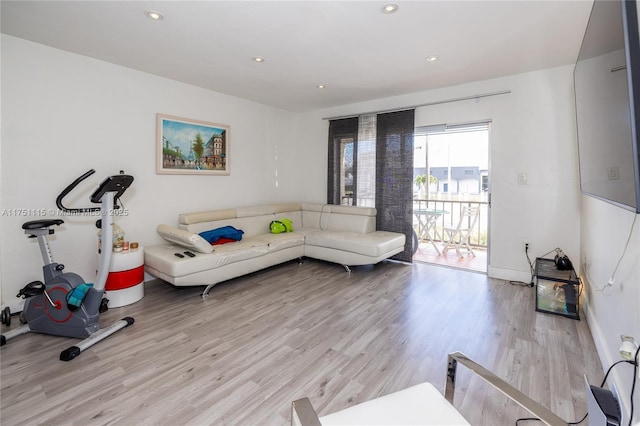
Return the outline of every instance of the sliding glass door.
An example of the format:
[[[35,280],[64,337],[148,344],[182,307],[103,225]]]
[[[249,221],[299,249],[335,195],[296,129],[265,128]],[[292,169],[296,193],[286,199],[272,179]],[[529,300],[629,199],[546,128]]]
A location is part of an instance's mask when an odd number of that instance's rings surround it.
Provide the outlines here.
[[[458,125],[442,125],[417,128],[414,145],[414,187],[413,192],[414,227],[420,241],[413,260],[446,265],[483,272],[487,271],[489,240],[489,193],[490,188],[489,151],[489,122]],[[463,229],[472,226],[467,235],[461,233],[455,234],[455,240],[447,248],[445,246],[454,229],[459,226]],[[460,220],[465,208],[478,208],[477,221],[473,218]]]

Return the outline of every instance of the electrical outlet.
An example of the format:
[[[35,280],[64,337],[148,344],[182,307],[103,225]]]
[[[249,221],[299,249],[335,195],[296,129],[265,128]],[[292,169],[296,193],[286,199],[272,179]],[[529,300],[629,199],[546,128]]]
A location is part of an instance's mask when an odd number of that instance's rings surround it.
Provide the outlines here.
[[[526,252],[530,252],[531,248],[531,246],[530,242],[527,241],[529,240],[524,240],[523,243],[523,250],[526,254]]]
[[[635,340],[634,337],[626,335],[621,335],[620,337],[622,342],[619,350],[621,358],[626,360],[631,361],[639,362],[639,359],[633,359],[638,350],[638,345]],[[638,377],[640,380],[640,369],[638,369]],[[637,357],[640,358],[640,355]]]

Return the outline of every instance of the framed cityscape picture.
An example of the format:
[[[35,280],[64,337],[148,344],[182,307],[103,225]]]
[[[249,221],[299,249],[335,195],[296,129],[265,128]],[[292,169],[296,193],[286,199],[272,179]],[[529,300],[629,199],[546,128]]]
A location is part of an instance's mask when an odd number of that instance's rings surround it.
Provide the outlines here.
[[[213,175],[230,175],[229,140],[230,127],[226,125],[161,114],[157,114],[157,174],[190,174]]]

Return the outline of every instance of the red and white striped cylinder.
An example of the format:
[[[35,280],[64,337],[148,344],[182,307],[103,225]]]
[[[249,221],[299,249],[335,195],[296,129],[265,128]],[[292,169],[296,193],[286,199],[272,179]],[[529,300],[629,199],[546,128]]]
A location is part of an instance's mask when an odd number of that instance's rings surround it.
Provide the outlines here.
[[[106,296],[109,300],[108,307],[119,307],[128,305],[136,302],[143,298],[144,294],[144,250],[142,246],[137,247],[139,248],[116,253],[113,253],[111,261],[110,270],[105,287]]]

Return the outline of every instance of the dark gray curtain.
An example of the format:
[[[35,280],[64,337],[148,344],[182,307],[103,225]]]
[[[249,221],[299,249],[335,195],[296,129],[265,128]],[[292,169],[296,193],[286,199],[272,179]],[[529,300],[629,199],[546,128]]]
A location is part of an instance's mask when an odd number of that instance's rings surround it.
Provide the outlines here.
[[[377,229],[402,233],[406,235],[405,250],[392,258],[408,262],[412,261],[413,220],[412,205],[414,121],[414,109],[392,113],[378,114],[377,119],[376,142],[376,189]]]
[[[408,262],[412,262],[413,222],[412,202],[413,166],[414,109],[376,115],[375,140],[375,206],[377,210],[376,229],[402,233],[406,235],[405,250],[392,258]],[[328,182],[327,203],[341,205],[340,182],[341,141],[348,138],[358,141],[359,129],[359,117],[330,121],[329,131]],[[354,147],[354,158],[357,158],[357,142]],[[357,159],[354,163],[354,178],[356,175]],[[354,192],[354,202],[358,198]]]
[[[331,120],[329,126],[328,161],[328,174],[327,197],[327,203],[341,205],[340,182],[340,170],[341,140],[351,138],[356,142],[358,134],[358,117],[336,120]],[[354,169],[354,177],[356,171]]]

